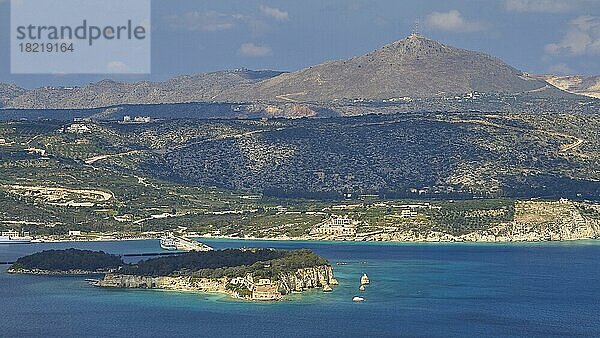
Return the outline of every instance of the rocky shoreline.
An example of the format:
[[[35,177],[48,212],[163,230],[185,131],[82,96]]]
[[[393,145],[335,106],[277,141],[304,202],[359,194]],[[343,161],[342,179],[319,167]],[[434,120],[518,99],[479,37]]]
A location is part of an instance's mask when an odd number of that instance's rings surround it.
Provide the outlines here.
[[[294,292],[301,292],[314,289],[330,290],[331,286],[339,284],[334,276],[332,267],[327,265],[298,269],[292,272],[281,273],[275,279],[258,279],[250,275],[244,276],[213,278],[203,278],[192,275],[176,276],[162,276],[154,277],[146,276],[126,275],[117,273],[108,273],[94,285],[107,288],[156,289],[175,291],[200,292],[223,293],[235,299],[258,301],[273,301],[282,300],[284,296]]]

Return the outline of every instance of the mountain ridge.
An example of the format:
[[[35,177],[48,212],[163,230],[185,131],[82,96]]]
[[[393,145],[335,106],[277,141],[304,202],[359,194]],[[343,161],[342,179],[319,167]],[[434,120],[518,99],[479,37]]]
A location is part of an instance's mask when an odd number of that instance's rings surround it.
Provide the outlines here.
[[[0,86],[0,99],[4,107],[35,109],[84,109],[129,104],[183,103],[196,102],[269,102],[282,104],[286,103],[333,102],[341,100],[385,100],[395,98],[428,98],[461,95],[476,92],[510,94],[524,94],[536,97],[567,97],[575,95],[549,84],[543,79],[529,75],[488,54],[454,47],[412,33],[406,38],[393,42],[371,52],[348,59],[329,61],[292,72],[268,71],[255,71],[244,69],[227,70],[200,74],[179,76],[163,82],[142,81],[129,83],[104,80],[79,87],[45,87],[28,90]]]
[[[544,80],[550,84],[560,89],[574,94],[592,97],[595,98],[600,98],[600,76],[567,75],[563,76],[557,75],[541,75],[537,77]]]
[[[185,75],[176,77],[163,82],[142,81],[138,82],[122,82],[106,79],[80,87],[43,87],[30,90],[16,97],[9,101],[9,106],[15,108],[45,109],[79,108],[86,109],[128,104],[181,103],[211,101],[230,86],[246,86],[267,77],[282,74],[277,71],[258,71],[243,69],[235,69],[192,75]]]
[[[0,83],[0,108],[6,105],[15,98],[27,92],[27,90],[18,86],[14,84],[6,83]]]
[[[254,93],[240,93],[239,89],[233,88],[233,93],[225,94],[230,98],[246,95],[255,99],[293,101],[315,101],[320,102],[341,99],[388,99],[398,97],[426,97],[461,94],[477,92],[519,93],[526,92],[545,91],[559,96],[559,91],[548,86],[544,81],[532,77],[510,66],[499,59],[486,54],[453,47],[414,34],[406,38],[392,43],[366,54],[343,60],[330,61],[261,81],[253,87]]]

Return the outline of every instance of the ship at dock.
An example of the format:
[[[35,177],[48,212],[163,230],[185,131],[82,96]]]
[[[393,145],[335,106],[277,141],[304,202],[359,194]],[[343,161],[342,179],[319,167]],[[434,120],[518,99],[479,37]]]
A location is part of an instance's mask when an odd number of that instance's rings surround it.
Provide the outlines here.
[[[29,233],[30,232],[24,232],[20,233],[16,231],[10,230],[9,231],[3,232],[1,233],[0,240],[0,244],[29,244],[32,242],[32,238]]]
[[[160,238],[160,245],[163,250],[176,251],[174,250],[185,251],[208,251],[213,250],[213,248],[205,244],[186,237],[181,236],[177,236],[172,233],[168,233]]]
[[[167,250],[172,251],[177,250],[177,243],[174,237],[167,236],[163,236],[160,240],[160,245],[163,250]]]

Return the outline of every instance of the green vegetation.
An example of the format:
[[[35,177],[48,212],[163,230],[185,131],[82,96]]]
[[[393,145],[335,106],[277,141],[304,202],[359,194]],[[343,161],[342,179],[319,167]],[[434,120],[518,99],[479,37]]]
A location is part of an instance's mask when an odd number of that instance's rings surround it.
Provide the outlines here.
[[[98,271],[103,271],[117,268],[123,265],[123,261],[119,256],[108,254],[102,251],[95,251],[70,249],[64,250],[49,250],[19,258],[10,268],[12,270],[38,270],[62,272],[77,270],[93,272]]]
[[[0,230],[15,229],[30,231],[33,235],[63,237],[71,230],[81,230],[89,239],[109,232],[119,237],[186,227],[189,232],[237,237],[299,237],[308,235],[312,228],[332,215],[346,215],[362,222],[357,231],[361,233],[391,229],[419,232],[436,231],[457,235],[488,228],[513,219],[515,200],[536,197],[596,200],[600,193],[600,178],[597,168],[600,157],[599,118],[592,114],[561,114],[407,113],[346,118],[246,120],[166,120],[143,124],[123,124],[108,122],[82,122],[90,132],[77,133],[66,131],[72,123],[53,121],[0,122],[0,222]],[[431,206],[418,210],[417,216],[403,217],[395,205],[426,202]],[[351,209],[333,209],[337,204],[353,204]]]
[[[251,274],[257,278],[268,278],[272,280],[277,280],[280,273],[294,271],[298,269],[320,266],[328,264],[327,260],[315,254],[309,250],[297,250],[293,251],[285,251],[282,257],[270,260],[256,262],[251,265],[244,265],[211,269],[203,269],[193,272],[193,276],[208,278],[219,278],[227,276],[245,276]]]
[[[249,290],[247,286],[243,285],[228,283],[226,286],[226,290],[231,291],[238,294],[240,298],[249,298],[252,296],[252,292],[253,291]]]
[[[176,274],[192,274],[197,277],[207,277],[216,278],[226,276],[244,276],[248,273],[255,273],[259,276],[276,275],[276,272],[291,271],[301,268],[310,267],[327,264],[326,260],[316,255],[309,250],[290,251],[267,249],[227,249],[204,252],[190,252],[179,255],[146,260],[135,264],[124,266],[120,272],[124,274],[148,276],[164,276]]]
[[[16,271],[27,271],[38,270],[56,272],[67,272],[76,270],[90,272],[103,271],[118,269],[120,274],[143,276],[153,276],[190,275],[194,278],[203,277],[207,278],[234,277],[245,277],[248,273],[259,278],[276,278],[280,273],[294,271],[298,269],[319,266],[328,264],[327,260],[315,254],[309,250],[298,250],[292,251],[268,249],[231,249],[203,252],[189,252],[178,255],[151,259],[131,264],[125,264],[119,256],[111,255],[101,251],[94,251],[71,249],[65,250],[49,250],[19,258],[9,269]]]

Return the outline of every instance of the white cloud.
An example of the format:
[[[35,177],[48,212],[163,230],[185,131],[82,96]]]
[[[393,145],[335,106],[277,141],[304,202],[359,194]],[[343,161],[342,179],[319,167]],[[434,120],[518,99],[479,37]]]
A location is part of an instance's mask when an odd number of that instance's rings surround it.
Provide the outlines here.
[[[264,56],[272,54],[272,50],[270,47],[262,45],[257,45],[253,43],[245,43],[240,46],[239,50],[240,54],[244,55],[245,56],[257,57]]]
[[[429,28],[438,30],[458,32],[473,32],[482,30],[485,28],[481,22],[465,20],[460,12],[456,10],[452,10],[448,12],[433,12],[426,17],[425,23]]]
[[[508,11],[521,12],[553,13],[557,13],[566,12],[570,10],[570,1],[564,0],[505,0],[505,6]]]
[[[545,53],[552,55],[600,55],[600,17],[588,16],[580,16],[570,22],[567,30],[561,41],[549,44],[545,46]]]
[[[236,15],[226,14],[211,10],[211,11],[202,12],[196,11],[184,13],[183,15],[174,15],[166,17],[166,20],[172,29],[180,29],[192,31],[201,31],[210,32],[227,30],[231,29],[235,26],[236,22],[242,19],[242,15]]]
[[[280,21],[288,20],[289,18],[288,12],[286,11],[281,10],[277,8],[270,7],[262,5],[260,5],[260,11],[265,15],[273,18]]]

